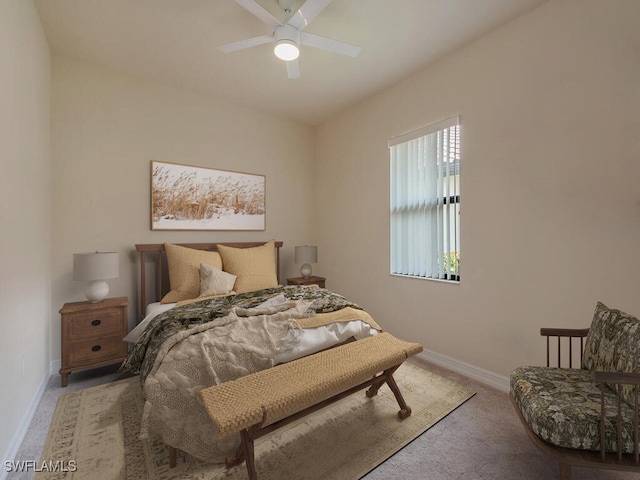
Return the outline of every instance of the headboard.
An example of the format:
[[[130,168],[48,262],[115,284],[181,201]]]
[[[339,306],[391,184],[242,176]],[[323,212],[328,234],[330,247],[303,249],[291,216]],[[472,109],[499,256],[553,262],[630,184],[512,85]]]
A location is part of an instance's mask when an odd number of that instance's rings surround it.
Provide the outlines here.
[[[145,310],[148,303],[158,301],[168,292],[168,275],[163,275],[166,269],[168,273],[164,243],[158,244],[136,244],[135,246],[140,258],[140,288],[139,307],[140,321],[145,315]],[[218,243],[175,243],[175,245],[201,250],[213,251],[217,251],[217,244],[238,248],[249,248],[264,245],[265,242],[220,242]],[[275,250],[276,272],[279,282],[280,276],[280,249],[283,245],[283,241],[275,241]],[[146,273],[146,263],[148,258],[152,258],[155,264],[155,272],[152,279],[148,280]],[[147,298],[147,287],[151,287],[154,293],[151,299]]]

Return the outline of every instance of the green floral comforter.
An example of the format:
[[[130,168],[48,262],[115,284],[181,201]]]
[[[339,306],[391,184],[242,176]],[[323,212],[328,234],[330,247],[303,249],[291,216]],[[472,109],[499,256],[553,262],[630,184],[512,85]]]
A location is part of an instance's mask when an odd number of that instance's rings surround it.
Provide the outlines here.
[[[517,368],[511,375],[511,392],[528,425],[543,440],[557,446],[575,449],[600,450],[600,387],[590,381],[590,371],[585,369],[568,369],[530,366]],[[617,407],[616,393],[611,389],[605,386],[606,433],[605,438],[605,449],[610,452],[617,451],[616,439]],[[622,449],[624,453],[633,453],[633,410],[626,402],[622,402]]]
[[[254,308],[272,297],[282,294],[289,300],[304,300],[313,302],[308,311],[312,314],[327,313],[350,307],[362,310],[360,306],[346,300],[343,296],[314,286],[294,286],[278,287],[206,300],[177,307],[161,314],[151,323],[131,350],[119,370],[140,374],[142,385],[153,366],[158,352],[163,342],[171,336],[186,329],[227,316],[233,308]]]

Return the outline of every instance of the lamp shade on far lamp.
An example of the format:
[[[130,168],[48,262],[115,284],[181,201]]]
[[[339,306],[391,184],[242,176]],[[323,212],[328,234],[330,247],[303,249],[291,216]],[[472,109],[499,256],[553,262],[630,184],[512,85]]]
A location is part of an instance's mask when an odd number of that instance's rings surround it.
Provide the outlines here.
[[[119,257],[117,252],[91,252],[73,254],[73,280],[88,282],[85,290],[85,294],[88,300],[93,303],[100,302],[106,298],[109,292],[109,285],[105,280],[119,277]]]
[[[295,260],[294,260],[296,264],[302,264],[301,271],[301,275],[305,278],[310,278],[312,271],[312,269],[310,264],[317,263],[317,246],[308,246],[296,246],[295,249]]]

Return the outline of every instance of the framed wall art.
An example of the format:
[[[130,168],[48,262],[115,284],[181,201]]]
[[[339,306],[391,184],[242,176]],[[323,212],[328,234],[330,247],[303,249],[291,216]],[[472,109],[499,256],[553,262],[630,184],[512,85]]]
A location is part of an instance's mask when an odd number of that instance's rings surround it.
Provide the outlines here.
[[[265,230],[266,186],[266,177],[261,175],[222,170],[163,162],[151,161],[151,230]]]

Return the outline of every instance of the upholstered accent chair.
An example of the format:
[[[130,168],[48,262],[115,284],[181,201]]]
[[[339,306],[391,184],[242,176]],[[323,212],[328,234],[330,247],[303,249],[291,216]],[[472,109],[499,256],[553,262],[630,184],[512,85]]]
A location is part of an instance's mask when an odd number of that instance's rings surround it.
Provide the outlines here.
[[[510,397],[528,433],[536,445],[559,460],[561,480],[571,479],[571,465],[611,469],[640,471],[639,407],[640,373],[640,319],[598,303],[590,328],[580,329],[543,328],[540,333],[547,338],[547,367],[528,366],[516,368],[512,373]],[[557,367],[550,366],[550,345],[557,350]],[[574,349],[579,344],[580,368],[572,368],[573,359],[577,353]],[[561,368],[561,360],[569,360],[569,368]],[[562,346],[570,348],[568,354],[562,352]],[[557,348],[552,340],[557,338]]]

